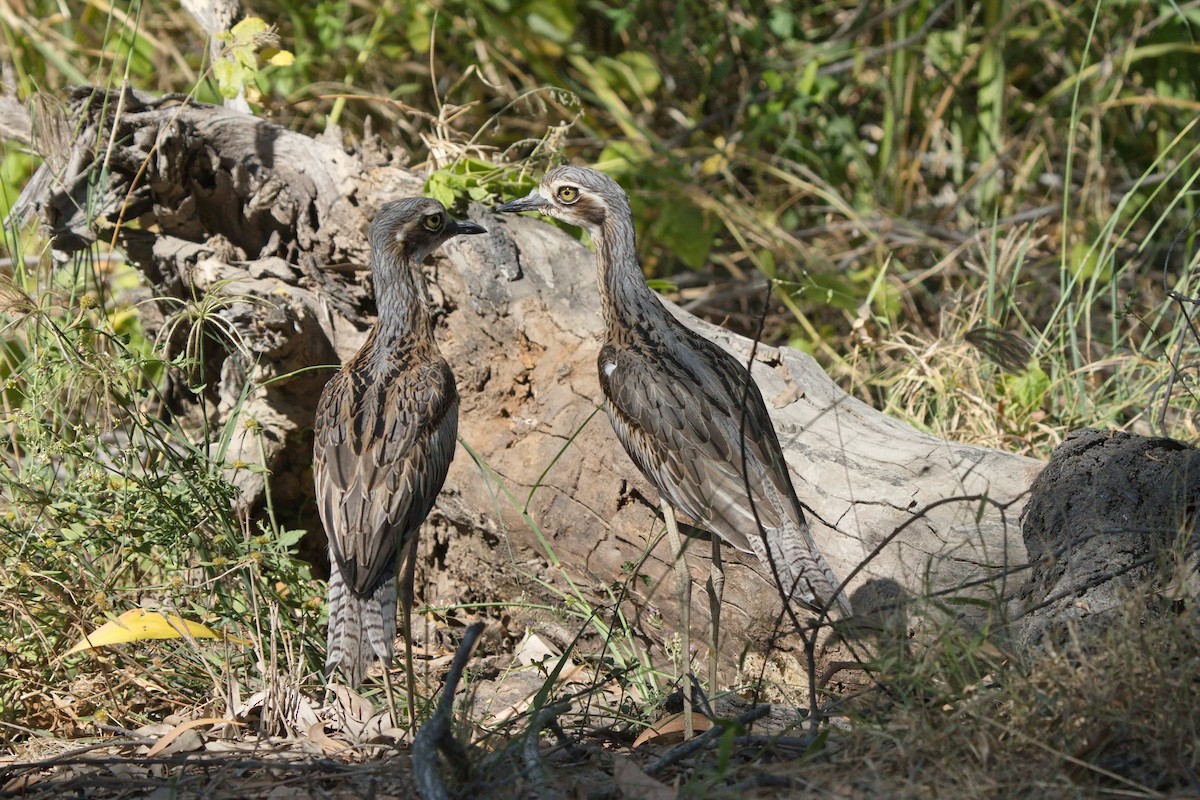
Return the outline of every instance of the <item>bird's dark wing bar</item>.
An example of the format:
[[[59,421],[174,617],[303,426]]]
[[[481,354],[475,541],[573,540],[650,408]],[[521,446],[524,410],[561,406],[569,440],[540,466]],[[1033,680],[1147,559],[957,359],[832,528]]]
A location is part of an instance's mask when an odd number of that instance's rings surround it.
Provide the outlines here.
[[[395,373],[390,379],[376,376],[369,385],[353,381],[345,371],[334,377],[318,409],[319,423],[314,468],[320,514],[334,554],[349,588],[359,593],[369,591],[384,575],[395,570],[397,549],[428,513],[444,481],[455,448],[458,400],[451,371],[444,361],[440,359]]]

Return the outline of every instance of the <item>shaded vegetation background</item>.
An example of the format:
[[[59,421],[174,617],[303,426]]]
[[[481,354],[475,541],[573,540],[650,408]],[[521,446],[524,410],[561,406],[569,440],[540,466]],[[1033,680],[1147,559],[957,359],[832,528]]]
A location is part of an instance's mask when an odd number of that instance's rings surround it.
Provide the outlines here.
[[[768,280],[776,281],[762,337],[811,351],[844,386],[877,407],[943,437],[1045,457],[1070,428],[1085,424],[1197,438],[1196,339],[1188,328],[1196,286],[1200,2],[928,2],[776,4],[721,1],[481,0],[445,2],[273,1],[248,3],[244,11],[272,24],[294,64],[247,71],[246,97],[257,115],[311,134],[339,125],[350,146],[374,135],[428,176],[427,192],[450,203],[487,202],[560,159],[601,165],[632,194],[646,274],[694,311],[748,334],[756,331]],[[0,547],[0,740],[94,732],[96,724],[134,725],[203,700],[217,714],[253,691],[312,683],[320,666],[323,585],[296,552],[302,534],[274,510],[234,511],[221,448],[229,429],[189,438],[161,413],[163,375],[180,374],[198,388],[206,341],[237,346],[211,297],[180,306],[171,330],[187,347],[147,340],[138,324],[139,278],[114,251],[97,246],[90,257],[57,264],[35,231],[9,225],[4,245]],[[1052,686],[1031,696],[1004,689],[991,702],[965,701],[1002,662],[984,642],[951,641],[906,675],[898,702],[913,733],[937,730],[943,702],[960,715],[986,717],[974,745],[985,767],[990,747],[1045,734],[1026,747],[1031,774],[1074,758],[1086,784],[1116,770],[1144,790],[1165,761],[1167,789],[1193,774],[1196,689],[1176,673],[1178,664],[1196,664],[1194,620],[1186,619],[1157,651],[1173,658],[1130,664],[1111,653],[1071,679],[1068,669],[1041,674]],[[120,84],[221,102],[206,37],[188,14],[168,3],[0,0],[2,90],[34,108],[34,145],[6,142],[0,169],[0,213],[6,213],[34,169],[70,133],[53,129],[64,86]],[[255,639],[254,652],[156,644],[90,660],[58,657],[100,618],[149,600]],[[1071,724],[1031,731],[1062,712],[1124,742],[1161,732],[1143,762],[1089,771],[1091,746]],[[1119,715],[1113,703],[1150,713],[1145,727]],[[868,737],[847,746],[872,753],[879,742]],[[944,792],[964,776],[932,778]],[[1155,676],[1153,699],[1137,676]]]

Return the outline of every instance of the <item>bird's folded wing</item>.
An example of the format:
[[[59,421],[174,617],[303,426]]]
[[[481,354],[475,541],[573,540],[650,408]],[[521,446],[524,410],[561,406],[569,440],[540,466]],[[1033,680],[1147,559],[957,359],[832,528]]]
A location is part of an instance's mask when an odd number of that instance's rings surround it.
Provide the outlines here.
[[[444,481],[455,446],[458,400],[452,374],[443,360],[393,373],[388,379],[355,377],[353,371],[342,372],[332,380],[318,408],[314,465],[318,507],[334,555],[351,590],[361,593],[371,590],[386,571],[395,569],[395,555],[404,538],[416,529],[428,513]]]
[[[749,537],[758,537],[760,528],[767,530],[799,525],[800,509],[790,507],[793,493],[778,441],[757,387],[751,384],[747,392],[744,366],[706,340],[699,353],[700,370],[694,358],[689,365],[652,364],[638,354],[606,346],[601,354],[600,380],[608,401],[608,411],[618,437],[643,472],[677,509],[742,551],[753,552]]]

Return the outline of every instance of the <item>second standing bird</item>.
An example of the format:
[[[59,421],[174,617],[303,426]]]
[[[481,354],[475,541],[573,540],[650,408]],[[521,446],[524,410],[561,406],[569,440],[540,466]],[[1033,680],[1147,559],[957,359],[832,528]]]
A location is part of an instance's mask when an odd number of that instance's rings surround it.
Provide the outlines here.
[[[844,593],[835,593],[838,582],[813,540],[792,483],[774,427],[760,393],[743,364],[721,348],[682,325],[666,309],[646,283],[636,254],[634,220],[627,195],[615,181],[594,169],[566,166],[551,170],[528,196],[497,207],[502,212],[537,211],[588,230],[595,248],[606,336],[598,361],[600,382],[611,424],[628,454],[658,490],[673,552],[680,601],[686,735],[691,735],[690,682],[685,675],[689,655],[690,579],[675,518],[678,509],[713,533],[713,564],[708,587],[714,635],[709,664],[710,690],[715,690],[720,605],[724,579],[719,553],[719,537],[738,549],[756,554],[782,589],[783,596],[814,610],[834,602],[847,615],[851,607]]]
[[[411,198],[383,205],[370,226],[371,266],[378,314],[376,324],[359,352],[328,382],[320,398],[315,421],[314,470],[318,508],[328,539],[331,565],[326,669],[340,668],[350,686],[357,687],[375,658],[384,662],[385,685],[393,716],[396,708],[390,678],[396,628],[397,558],[401,551],[405,570],[400,599],[404,620],[407,689],[410,720],[415,722],[415,696],[411,644],[411,615],[417,534],[444,482],[455,450],[459,402],[453,374],[437,348],[421,265],[426,256],[454,235],[485,233],[481,226],[451,219],[439,201]]]

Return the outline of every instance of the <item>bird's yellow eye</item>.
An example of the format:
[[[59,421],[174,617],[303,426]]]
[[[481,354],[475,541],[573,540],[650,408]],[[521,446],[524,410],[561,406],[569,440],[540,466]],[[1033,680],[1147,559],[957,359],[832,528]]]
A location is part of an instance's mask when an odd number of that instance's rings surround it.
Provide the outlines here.
[[[443,221],[443,215],[436,213],[425,217],[423,224],[426,229],[432,232],[437,231],[442,227]]]
[[[579,197],[579,190],[573,186],[562,186],[557,191],[557,195],[558,199],[565,203],[570,204],[575,202]]]

